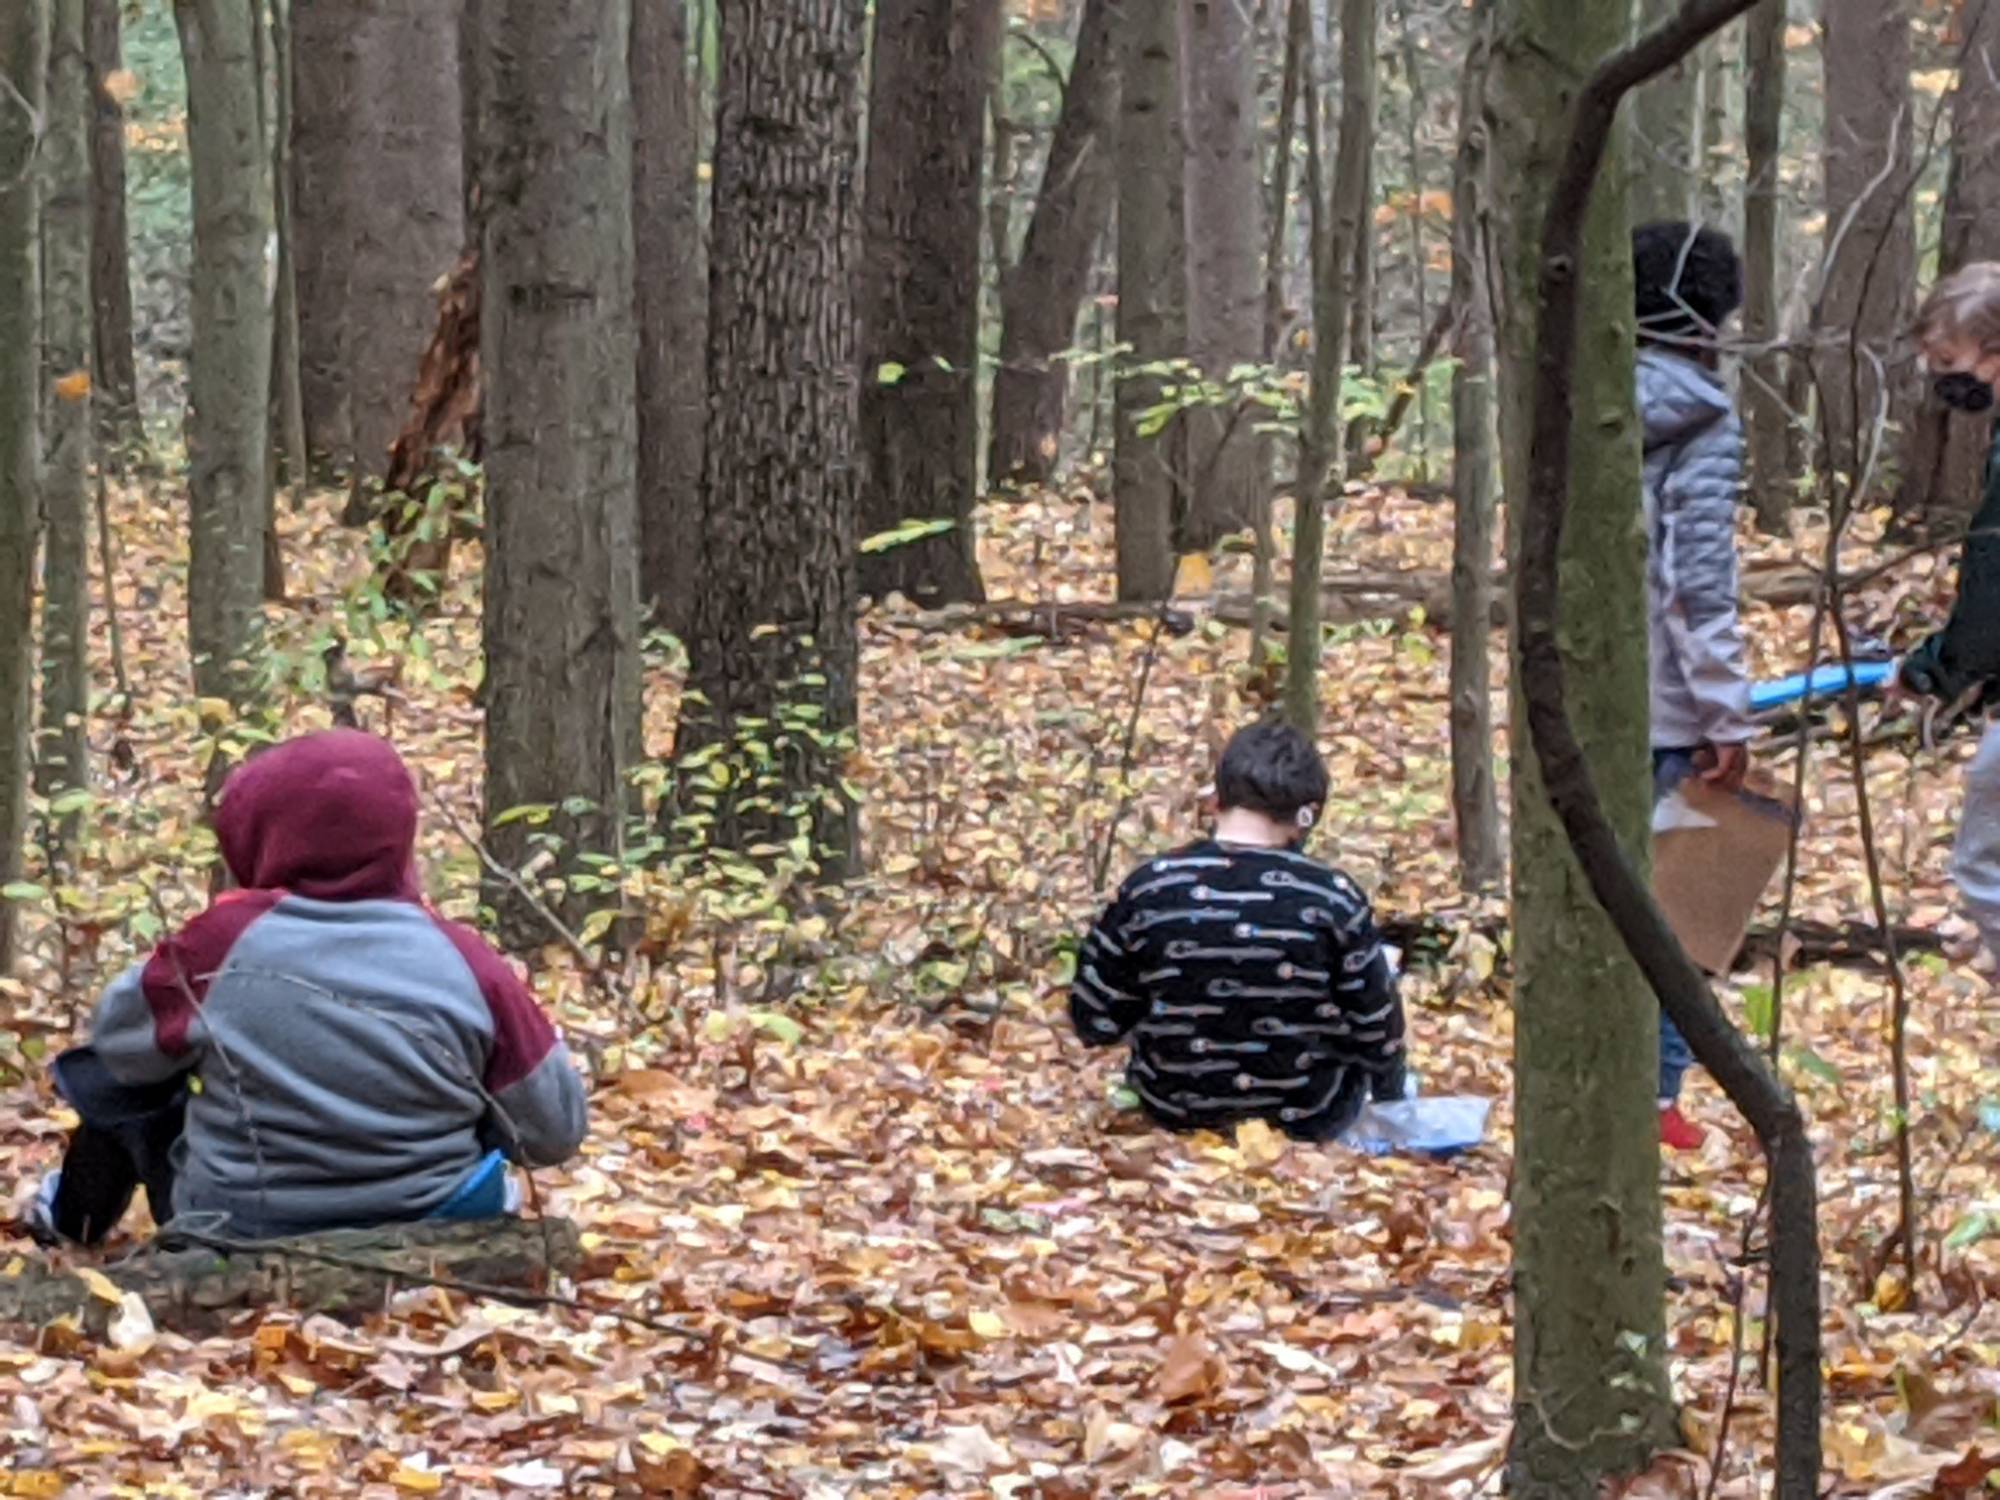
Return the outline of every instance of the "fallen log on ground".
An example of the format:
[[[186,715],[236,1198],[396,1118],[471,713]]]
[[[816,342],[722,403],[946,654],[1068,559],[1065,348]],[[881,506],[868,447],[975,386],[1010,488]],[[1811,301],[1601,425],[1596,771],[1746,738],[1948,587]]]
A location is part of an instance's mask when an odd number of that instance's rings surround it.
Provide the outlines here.
[[[1484,915],[1469,922],[1454,913],[1405,915],[1385,912],[1378,923],[1381,938],[1401,949],[1411,966],[1442,967],[1452,963],[1451,953],[1468,928],[1498,949],[1497,972],[1509,972],[1509,934],[1505,921]],[[1879,930],[1870,921],[1828,922],[1795,918],[1786,930],[1784,945],[1788,972],[1818,965],[1873,969],[1882,969],[1886,959]],[[1775,927],[1754,927],[1746,934],[1734,966],[1736,971],[1767,970],[1780,945]],[[1899,957],[1944,952],[1944,940],[1933,928],[1899,924],[1893,931]]]
[[[1163,609],[1156,603],[1069,601],[1004,600],[912,612],[883,612],[874,618],[888,628],[913,628],[930,634],[985,626],[1005,634],[1063,640],[1083,633],[1087,626],[1109,623],[1158,620],[1169,635],[1184,636],[1195,630],[1195,616],[1184,608]]]
[[[376,1310],[393,1291],[433,1284],[505,1299],[514,1294],[531,1301],[556,1276],[574,1268],[581,1252],[575,1223],[560,1218],[429,1222],[327,1232],[298,1238],[242,1244],[210,1237],[176,1240],[172,1233],[116,1263],[96,1267],[77,1255],[72,1267],[25,1259],[0,1277],[0,1323],[38,1327],[71,1317],[86,1336],[102,1339],[120,1313],[125,1295],[137,1294],[156,1326],[194,1335],[219,1331],[245,1311],[278,1306],[337,1316]]]

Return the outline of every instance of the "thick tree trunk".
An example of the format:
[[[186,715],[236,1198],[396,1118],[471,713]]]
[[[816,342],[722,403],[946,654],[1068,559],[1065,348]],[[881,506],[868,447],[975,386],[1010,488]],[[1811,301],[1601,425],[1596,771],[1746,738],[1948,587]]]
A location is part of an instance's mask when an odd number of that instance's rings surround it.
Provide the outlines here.
[[[906,521],[950,522],[951,529],[859,557],[859,588],[878,599],[896,590],[926,605],[982,600],[972,515],[977,485],[977,386],[983,127],[989,59],[998,43],[998,0],[878,0],[872,61],[862,259],[860,413],[864,463],[858,528],[865,537],[891,532]]]
[[[1343,0],[1340,8],[1341,114],[1331,181],[1326,175],[1317,82],[1310,82],[1306,94],[1314,297],[1314,351],[1296,498],[1296,519],[1289,610],[1285,712],[1288,720],[1310,737],[1318,734],[1321,596],[1326,511],[1343,496],[1346,450],[1341,408],[1357,270],[1355,243],[1369,232],[1367,209],[1375,110],[1375,64],[1379,27],[1378,0]],[[1316,79],[1316,63],[1306,63],[1307,79]]]
[[[1628,137],[1631,168],[1630,215],[1632,224],[1689,219],[1694,210],[1698,177],[1700,62],[1692,55],[1637,91],[1630,105]],[[1680,0],[1636,0],[1636,20],[1640,29],[1650,28],[1678,11]]]
[[[1960,14],[1962,57],[1951,107],[1950,164],[1944,198],[1938,269],[1940,277],[1973,262],[2000,258],[2000,70],[2000,0],[1966,0]],[[1991,421],[1958,419],[1927,391],[1913,414],[1905,442],[1897,510],[1903,524],[1926,530],[1968,522],[1979,502],[1983,467],[1990,436]]]
[[[655,620],[678,633],[684,632],[701,572],[692,540],[698,523],[705,420],[706,249],[700,220],[697,91],[690,74],[685,0],[633,0],[631,63],[634,120],[633,203],[638,339],[638,489],[642,553],[640,597],[654,609]]]
[[[485,96],[482,367],[485,386],[486,563],[484,607],[487,837],[499,858],[518,869],[535,849],[530,827],[504,814],[526,804],[554,804],[563,873],[582,855],[616,856],[622,846],[630,769],[641,752],[631,127],[626,0],[585,0],[553,7],[541,0],[484,0],[481,17],[480,84]],[[517,943],[547,941],[521,899],[500,884],[489,892],[507,935]],[[565,889],[554,903],[575,917],[578,899]]]
[[[1187,137],[1186,205],[1189,290],[1188,319],[1190,352],[1210,381],[1225,381],[1234,367],[1259,363],[1262,350],[1263,193],[1259,173],[1259,101],[1255,28],[1249,7],[1240,0],[1181,0],[1186,91]],[[1192,474],[1184,541],[1189,550],[1202,550],[1252,522],[1262,476],[1256,422],[1223,406],[1191,414],[1188,448]]]
[[[193,332],[187,436],[190,469],[191,543],[188,606],[196,688],[201,695],[243,705],[250,697],[260,625],[265,543],[272,317],[268,259],[273,219],[269,162],[260,125],[260,90],[252,0],[175,0],[188,84],[194,227],[192,302]]]
[[[348,142],[356,126],[351,71],[354,0],[292,0],[290,31],[294,55],[292,103],[292,239],[299,326],[299,355],[303,414],[309,448],[315,459],[344,467],[352,454],[352,436],[347,387],[348,363],[344,345],[349,265]]]
[[[1001,358],[994,377],[989,479],[992,484],[1046,484],[1055,472],[1064,422],[1071,367],[1055,357],[1072,345],[1098,247],[1112,216],[1119,107],[1119,6],[1116,0],[1084,0],[1072,67],[1020,259],[1001,280]]]
[[[0,197],[0,886],[15,880],[20,874],[30,788],[30,732],[33,697],[33,599],[39,526],[40,442],[37,393],[41,385],[41,275],[37,128],[46,95],[49,11],[45,0],[28,0],[0,14],[0,85],[27,103],[28,108],[0,108],[0,181],[15,185]],[[12,973],[18,903],[0,899],[0,977]]]
[[[1882,421],[1901,427],[1908,415],[1912,385],[1892,372],[1886,392],[1878,370],[1895,364],[1896,344],[1906,334],[1913,311],[1915,247],[1911,178],[1915,121],[1911,87],[1911,18],[1903,0],[1824,0],[1826,243],[1827,264],[1816,336],[1824,458],[1833,474],[1846,477],[1839,490],[1860,484]],[[1883,433],[1881,457],[1867,478],[1870,491],[1887,481],[1890,437]]]
[[[345,181],[351,194],[347,227],[348,280],[342,339],[356,476],[379,481],[387,466],[389,448],[408,416],[411,378],[425,343],[437,283],[454,265],[464,246],[461,115],[457,83],[457,17],[455,0],[353,0]]]
[[[41,646],[41,712],[36,771],[37,789],[51,799],[88,784],[90,466],[94,439],[89,377],[93,366],[91,237],[93,216],[90,145],[94,112],[83,0],[54,0],[45,136],[43,145],[44,367],[54,378],[43,408],[45,455],[42,489],[46,533]],[[63,818],[56,825],[65,830],[74,818]]]
[[[1640,974],[1585,880],[1541,781],[1520,702],[1512,715],[1513,889],[1516,916],[1515,1425],[1509,1467],[1512,1494],[1523,1497],[1596,1497],[1603,1478],[1640,1471],[1655,1448],[1674,1442],[1673,1411],[1664,1368],[1663,1268],[1656,1109],[1657,1009]],[[1577,276],[1583,300],[1569,471],[1575,496],[1562,546],[1562,655],[1574,665],[1570,707],[1625,848],[1644,854],[1649,837],[1645,565],[1639,433],[1633,405],[1632,289],[1625,170],[1614,153],[1592,199]],[[1567,139],[1579,81],[1631,36],[1630,0],[1499,0],[1488,102],[1502,299],[1500,322],[1503,464],[1507,494],[1527,493],[1541,220]]]
[[[1796,475],[1791,463],[1790,413],[1785,394],[1788,360],[1774,348],[1783,333],[1780,288],[1780,217],[1787,16],[1786,0],[1763,0],[1745,18],[1747,76],[1745,102],[1746,183],[1744,201],[1745,334],[1753,350],[1742,386],[1750,499],[1760,530],[1781,536],[1788,530]]]
[[[1117,385],[1114,482],[1118,597],[1122,600],[1160,599],[1171,593],[1176,567],[1175,538],[1186,510],[1188,424],[1182,416],[1148,416],[1161,405],[1170,382],[1144,368],[1188,355],[1186,231],[1178,8],[1166,0],[1125,0],[1122,10],[1122,104],[1119,135],[1118,338],[1128,349]]]
[[[1453,180],[1452,302],[1459,331],[1452,395],[1455,527],[1452,577],[1450,715],[1453,797],[1461,886],[1469,892],[1492,891],[1504,880],[1506,869],[1494,765],[1491,659],[1496,459],[1494,451],[1493,328],[1487,281],[1486,205],[1487,135],[1483,117],[1491,0],[1481,0],[1461,87],[1459,141]]]
[[[682,712],[676,755],[708,752],[723,768],[697,776],[682,798],[689,829],[722,848],[787,855],[833,879],[850,869],[857,853],[854,811],[841,777],[857,720],[856,543],[858,434],[856,281],[860,217],[853,167],[859,145],[866,0],[720,0],[721,60],[713,182],[708,431],[699,546],[708,571],[689,636],[689,688],[700,700]]]
[[[95,385],[100,431],[109,443],[126,446],[140,440],[126,191],[124,92],[130,83],[122,59],[120,0],[86,0],[87,47],[93,84],[94,116],[90,139],[92,205],[91,298],[94,307]]]

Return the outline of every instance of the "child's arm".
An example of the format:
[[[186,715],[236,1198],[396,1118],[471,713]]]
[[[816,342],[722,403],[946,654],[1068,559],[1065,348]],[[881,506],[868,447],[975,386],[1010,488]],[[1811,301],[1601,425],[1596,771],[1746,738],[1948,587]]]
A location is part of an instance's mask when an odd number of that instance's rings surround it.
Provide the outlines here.
[[[157,1084],[193,1068],[199,1059],[184,1032],[180,1044],[170,1049],[162,1040],[159,1014],[149,1000],[145,978],[152,961],[129,968],[108,986],[98,1003],[90,1030],[90,1041],[112,1077],[123,1085]]]
[[[1086,1046],[1110,1046],[1122,1039],[1144,1018],[1149,1006],[1139,993],[1137,954],[1129,951],[1118,936],[1130,914],[1122,892],[1091,929],[1078,955],[1076,977],[1071,986],[1069,1005],[1073,1025]]]
[[[1740,421],[1732,412],[1689,446],[1663,480],[1660,503],[1664,526],[1662,567],[1668,593],[1664,624],[1673,641],[1701,722],[1703,742],[1715,746],[1741,745],[1755,737],[1750,715],[1750,680],[1740,619],[1736,519],[1743,482],[1743,441]]]
[[[1366,897],[1343,877],[1336,877],[1348,910],[1341,913],[1348,923],[1335,943],[1332,989],[1350,1027],[1348,1040],[1353,1062],[1369,1072],[1373,1099],[1398,1100],[1407,1094],[1406,1024],[1396,971],[1382,942]]]
[[[198,1067],[207,1041],[202,1007],[212,977],[222,969],[236,940],[282,898],[275,891],[236,891],[225,894],[174,934],[162,939],[143,963],[127,971],[105,991],[93,1021],[91,1039],[107,1070],[121,1083],[137,1085],[160,1082]]]

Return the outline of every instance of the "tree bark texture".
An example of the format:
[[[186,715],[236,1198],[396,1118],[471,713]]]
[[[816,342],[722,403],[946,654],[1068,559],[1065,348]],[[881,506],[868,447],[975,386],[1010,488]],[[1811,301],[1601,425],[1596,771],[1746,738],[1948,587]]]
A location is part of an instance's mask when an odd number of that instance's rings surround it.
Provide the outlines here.
[[[19,878],[30,788],[30,732],[33,698],[33,598],[39,529],[40,442],[37,393],[42,382],[41,327],[40,183],[35,161],[46,90],[49,12],[45,0],[28,0],[0,14],[0,83],[28,107],[9,100],[0,104],[0,270],[0,886]],[[18,904],[0,899],[0,976],[12,973]]]
[[[260,633],[266,517],[272,310],[270,244],[273,228],[272,185],[260,118],[260,78],[251,0],[175,0],[188,84],[194,227],[192,299],[193,342],[187,436],[190,469],[191,541],[188,610],[197,692],[242,706],[250,696]]]
[[[1657,1006],[1575,860],[1537,768],[1519,700],[1511,721],[1517,1135],[1515,1154],[1516,1421],[1509,1461],[1510,1492],[1529,1499],[1595,1496],[1603,1477],[1637,1472],[1675,1433],[1664,1363],[1664,1286],[1656,1112]],[[1632,399],[1634,319],[1625,173],[1616,141],[1583,223],[1578,276],[1582,299],[1568,476],[1575,498],[1562,552],[1561,658],[1576,669],[1570,705],[1620,839],[1643,859],[1650,838],[1645,561],[1639,432]],[[1493,220],[1501,278],[1499,330],[1504,486],[1509,495],[1527,494],[1542,222],[1582,78],[1631,37],[1630,0],[1499,0],[1486,116],[1493,144]],[[1511,555],[1522,546],[1518,507],[1510,507]]]
[[[1700,152],[1699,106],[1701,77],[1699,60],[1691,55],[1635,93],[1628,117],[1628,158],[1631,164],[1630,215],[1632,224],[1689,219],[1694,210]],[[1679,0],[1636,0],[1636,19],[1641,30],[1656,24],[1679,9]]]
[[[125,114],[121,94],[127,80],[122,59],[120,0],[87,0],[86,25],[94,105],[90,142],[93,219],[91,235],[91,298],[94,308],[96,406],[103,435],[116,443],[133,443],[140,438],[126,195]]]
[[[42,487],[45,535],[41,653],[41,715],[35,768],[38,789],[52,798],[88,782],[89,618],[89,539],[91,534],[93,421],[90,388],[93,364],[91,143],[94,109],[83,0],[53,0],[46,124],[43,150],[44,368],[53,379],[43,402],[44,465]]]
[[[1451,295],[1459,336],[1452,390],[1454,461],[1454,545],[1452,573],[1450,716],[1453,798],[1461,885],[1469,892],[1494,890],[1504,881],[1506,866],[1494,765],[1491,659],[1496,460],[1494,449],[1493,326],[1487,279],[1486,207],[1487,135],[1483,114],[1491,0],[1483,0],[1473,19],[1474,31],[1460,89],[1459,143],[1454,165]]]
[[[427,336],[436,283],[452,268],[464,246],[461,116],[457,87],[457,15],[454,0],[350,0],[351,50],[345,106],[350,120],[344,178],[349,195],[345,245],[348,274],[342,340],[356,474],[377,481],[387,468],[389,448],[408,416],[412,380]]]
[[[1046,484],[1053,476],[1059,455],[1070,381],[1070,365],[1056,357],[1073,345],[1096,254],[1109,224],[1116,197],[1120,73],[1118,0],[1084,0],[1071,70],[1021,255],[1001,281],[1001,358],[994,377],[989,479],[993,485]]]
[[[309,463],[299,345],[300,337],[291,151],[294,105],[295,62],[290,14],[293,0],[271,0],[269,15],[272,62],[275,75],[273,127],[269,134],[272,155],[277,256],[274,307],[272,404],[272,441],[283,463],[283,478],[294,487],[303,487],[309,479]]]
[[[1911,175],[1916,124],[1911,91],[1911,17],[1902,0],[1824,0],[1826,267],[1815,337],[1824,458],[1832,473],[1847,477],[1841,489],[1859,483],[1881,421],[1903,425],[1911,406],[1912,384],[1892,374],[1886,391],[1877,368],[1894,363],[1897,341],[1906,334],[1914,308],[1915,244]],[[1869,488],[1885,483],[1887,462],[1876,463]]]
[[[560,871],[583,855],[617,856],[623,836],[628,772],[640,755],[638,566],[631,128],[627,0],[584,0],[556,7],[539,0],[488,0],[482,5],[480,67],[484,99],[481,365],[485,386],[486,566],[484,608],[487,838],[498,858],[518,869],[533,851],[535,830],[502,815],[525,804],[553,804]],[[514,892],[496,884],[489,895],[514,941],[545,942],[547,935]],[[578,901],[565,889],[555,903],[574,917]]]
[[[353,0],[291,0],[291,37],[294,55],[291,140],[294,274],[298,302],[300,383],[308,447],[316,459],[344,466],[353,450],[347,387],[348,364],[344,346],[350,241],[347,162],[354,94],[351,83]]]
[[[859,557],[860,590],[879,599],[896,590],[926,606],[982,600],[974,527],[978,453],[977,385],[983,129],[990,57],[998,43],[999,0],[877,0],[872,63],[863,220],[860,417],[864,459],[859,525],[863,537],[886,533],[909,520],[950,521],[952,529]]]
[[[696,87],[690,73],[685,0],[633,0],[631,69],[634,119],[633,208],[638,339],[638,487],[642,554],[641,593],[658,622],[679,633],[685,630],[701,571],[692,542],[698,522],[705,422],[707,279],[698,182],[700,148]]]
[[[1790,461],[1792,416],[1785,398],[1787,359],[1774,348],[1783,333],[1780,286],[1781,248],[1780,232],[1782,147],[1787,57],[1785,38],[1788,22],[1785,0],[1762,0],[1747,16],[1745,46],[1747,70],[1744,134],[1747,160],[1744,205],[1745,333],[1753,351],[1742,387],[1750,499],[1759,527],[1769,534],[1783,534],[1788,528],[1797,477]]]
[[[1959,14],[1961,61],[1950,105],[1950,159],[1944,198],[1938,265],[1940,278],[1972,262],[2000,259],[2000,71],[2000,0],[1966,0]],[[1897,512],[1903,523],[1925,529],[1966,524],[1979,503],[1991,422],[1958,418],[1926,390],[1915,408],[1905,440]]]
[[[1171,592],[1176,569],[1175,540],[1185,513],[1189,466],[1188,422],[1180,415],[1148,419],[1173,382],[1145,368],[1183,359],[1188,352],[1186,229],[1178,8],[1167,0],[1122,0],[1122,101],[1119,136],[1118,339],[1128,348],[1117,384],[1114,483],[1118,598],[1130,601],[1165,598]]]
[[[722,770],[689,774],[711,786],[683,796],[684,811],[717,847],[746,852],[786,848],[830,878],[846,872],[856,856],[855,815],[841,775],[857,718],[856,543],[859,445],[856,284],[861,206],[853,173],[859,147],[865,0],[720,0],[720,81],[713,184],[708,427],[699,547],[708,572],[689,636],[689,688],[699,699],[683,713],[676,749],[684,764],[698,753],[720,761]]]
[[[1263,187],[1259,170],[1260,103],[1255,26],[1250,8],[1240,0],[1181,0],[1187,125],[1186,205],[1189,289],[1188,320],[1190,353],[1210,381],[1225,381],[1234,367],[1259,363],[1263,345]],[[1255,421],[1234,417],[1226,406],[1191,413],[1188,449],[1192,472],[1184,539],[1187,550],[1201,550],[1251,524],[1262,475]]]

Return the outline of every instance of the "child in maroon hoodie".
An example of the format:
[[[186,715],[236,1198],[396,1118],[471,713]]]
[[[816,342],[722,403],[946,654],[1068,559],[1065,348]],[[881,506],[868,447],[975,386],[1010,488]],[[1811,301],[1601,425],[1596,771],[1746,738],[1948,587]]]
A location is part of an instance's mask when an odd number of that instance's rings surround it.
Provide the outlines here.
[[[143,1184],[156,1219],[185,1218],[238,1237],[267,1237],[430,1217],[487,1217],[507,1208],[505,1160],[543,1166],[567,1159],[585,1135],[585,1091],[559,1036],[513,970],[471,929],[443,920],[423,902],[414,872],[417,796],[406,766],[388,743],[352,729],[297,738],[251,759],[227,780],[214,821],[223,858],[237,885],[110,986],[96,1010],[91,1043],[57,1059],[57,1084],[81,1118],[61,1169],[28,1212],[31,1228],[90,1244],[104,1238]]]

